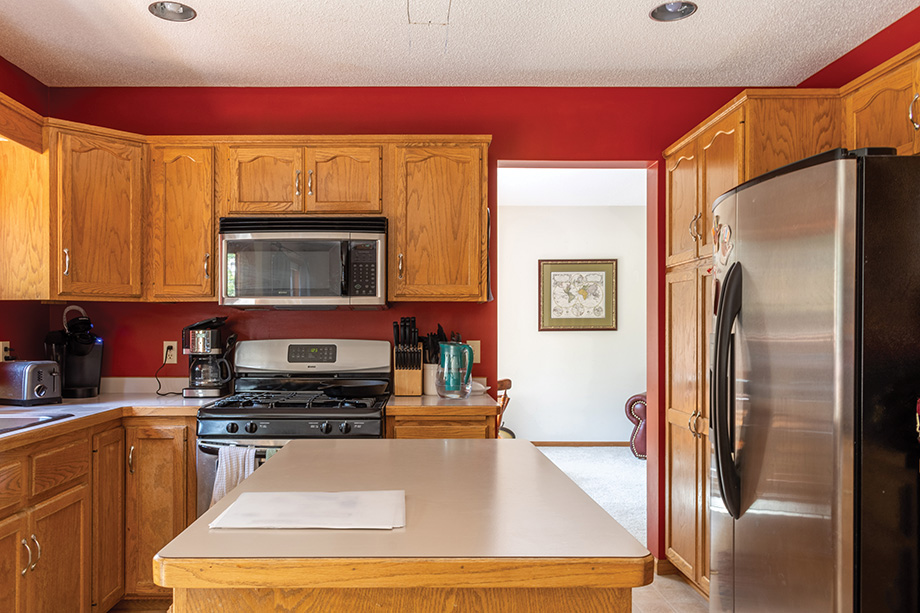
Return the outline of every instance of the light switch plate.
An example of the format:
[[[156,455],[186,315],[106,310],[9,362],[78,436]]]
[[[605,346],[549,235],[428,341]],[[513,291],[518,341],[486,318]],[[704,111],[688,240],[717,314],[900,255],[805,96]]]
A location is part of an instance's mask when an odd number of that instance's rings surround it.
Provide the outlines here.
[[[466,343],[472,348],[474,356],[473,360],[474,364],[480,363],[481,359],[481,348],[479,340],[471,340]]]

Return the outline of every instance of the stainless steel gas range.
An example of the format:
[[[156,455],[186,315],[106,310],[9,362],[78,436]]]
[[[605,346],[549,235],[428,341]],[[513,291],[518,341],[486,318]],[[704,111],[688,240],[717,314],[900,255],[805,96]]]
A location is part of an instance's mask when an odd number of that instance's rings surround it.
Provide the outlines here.
[[[379,438],[383,436],[384,409],[391,389],[390,345],[388,341],[319,339],[241,340],[234,355],[235,393],[203,406],[198,412],[197,436],[198,514],[202,514],[209,506],[216,472],[219,449],[224,446],[243,446],[255,448],[258,465],[292,439],[311,438]]]

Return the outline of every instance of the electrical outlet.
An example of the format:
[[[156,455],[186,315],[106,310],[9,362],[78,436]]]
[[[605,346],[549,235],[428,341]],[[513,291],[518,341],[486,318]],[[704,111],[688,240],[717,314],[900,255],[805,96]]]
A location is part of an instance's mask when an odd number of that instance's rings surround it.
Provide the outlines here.
[[[178,341],[163,341],[163,364],[177,364]]]
[[[481,359],[481,349],[479,340],[473,340],[465,342],[472,348],[474,357],[473,360],[474,364],[476,363],[480,363]]]
[[[12,360],[10,345],[10,341],[0,341],[0,361],[7,361]]]

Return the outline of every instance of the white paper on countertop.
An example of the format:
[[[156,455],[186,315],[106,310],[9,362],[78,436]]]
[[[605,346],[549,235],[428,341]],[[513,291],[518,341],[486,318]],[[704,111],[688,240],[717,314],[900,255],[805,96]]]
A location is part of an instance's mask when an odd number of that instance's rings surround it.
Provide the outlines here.
[[[212,529],[234,528],[239,529],[303,529],[310,528],[333,529],[391,529],[405,526],[405,490],[383,490],[377,491],[315,492],[244,492],[226,510],[208,525]]]

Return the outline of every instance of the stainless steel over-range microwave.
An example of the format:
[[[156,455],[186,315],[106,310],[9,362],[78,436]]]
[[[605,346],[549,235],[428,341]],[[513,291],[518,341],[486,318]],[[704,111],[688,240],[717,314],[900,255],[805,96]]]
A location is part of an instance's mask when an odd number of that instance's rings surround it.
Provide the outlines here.
[[[387,220],[383,217],[240,217],[220,219],[219,230],[220,276],[220,304],[239,307],[256,306],[272,306],[278,308],[384,308],[386,304],[386,242]]]

